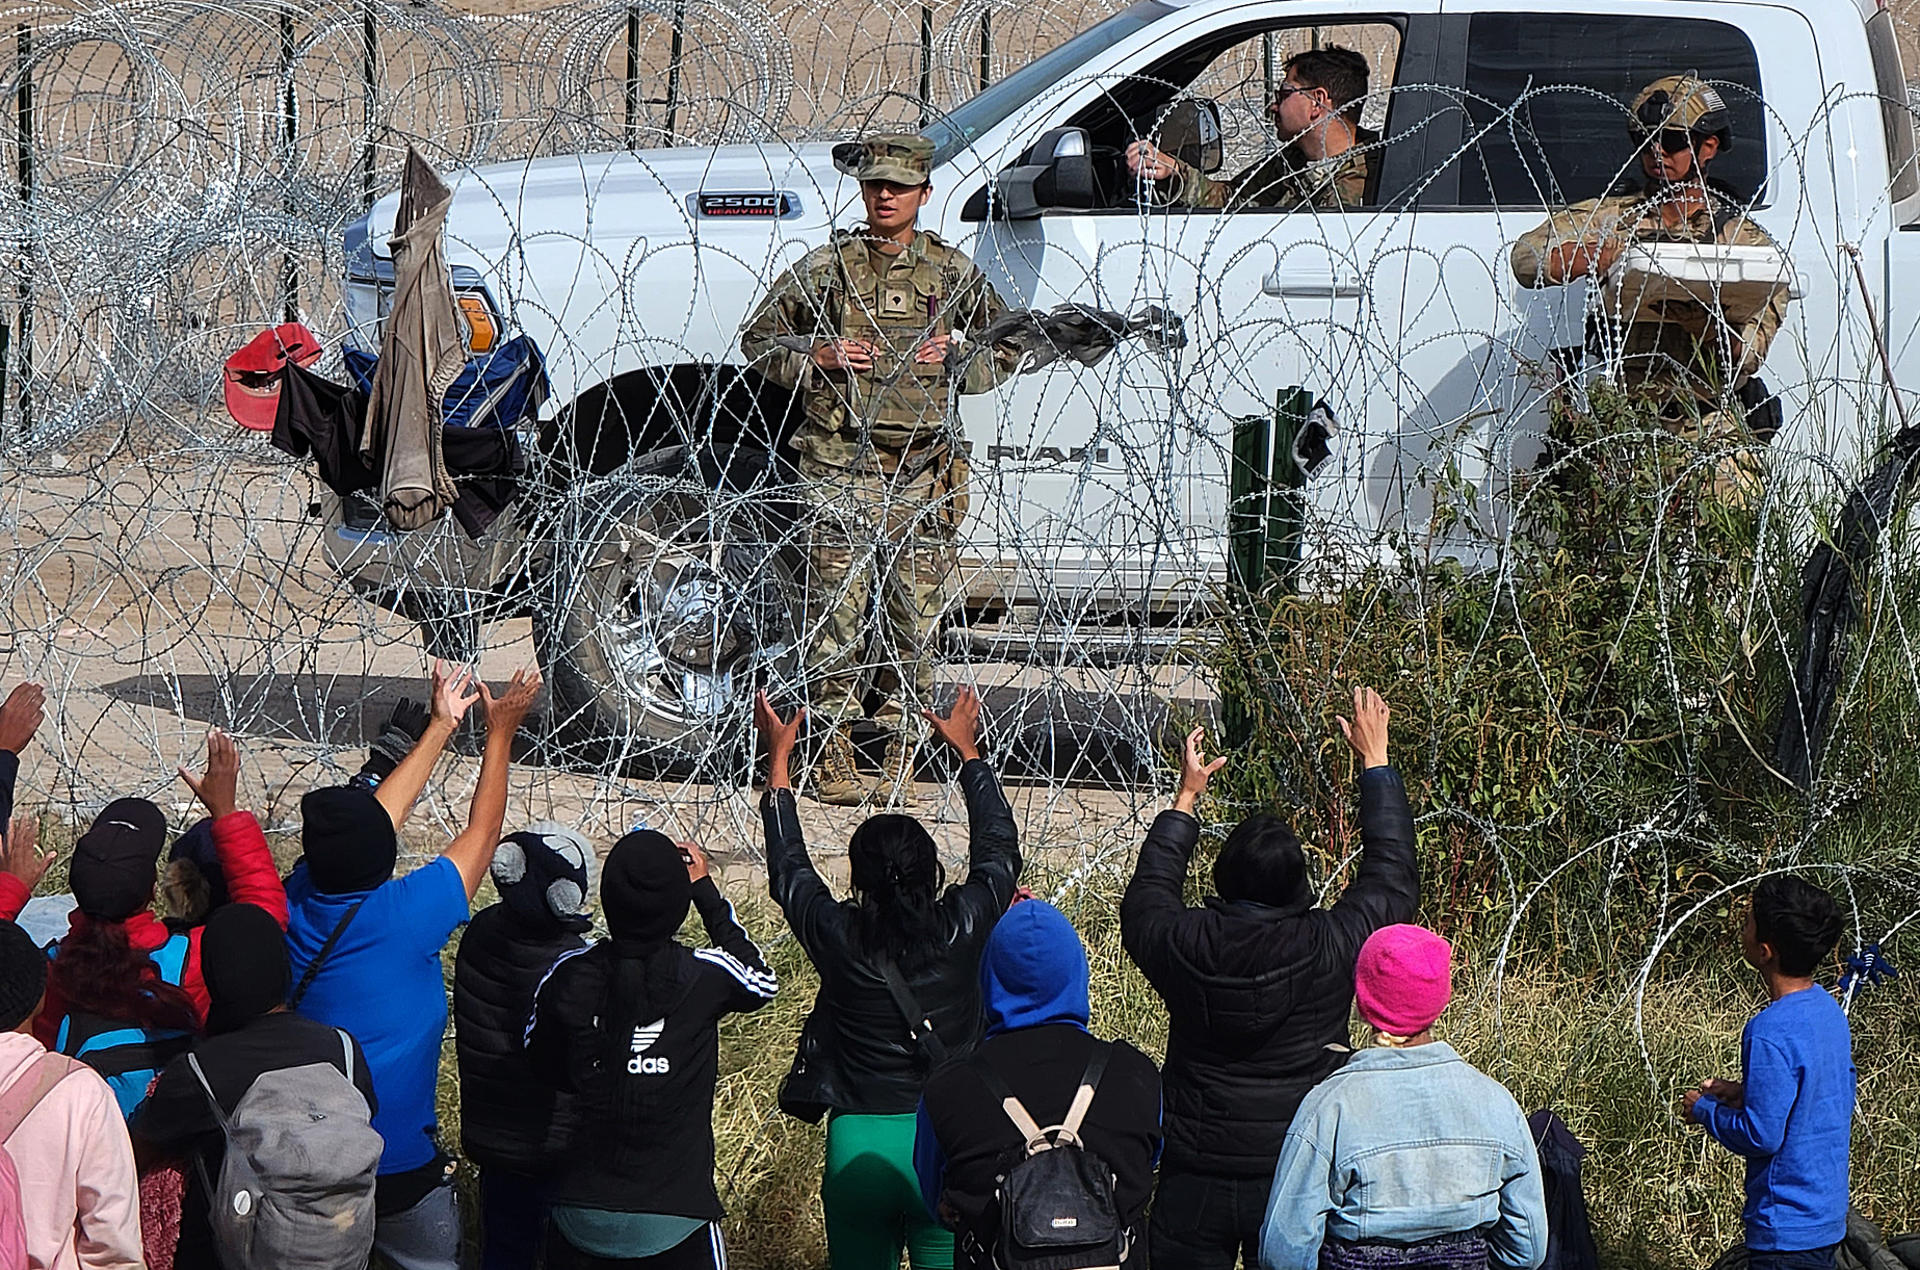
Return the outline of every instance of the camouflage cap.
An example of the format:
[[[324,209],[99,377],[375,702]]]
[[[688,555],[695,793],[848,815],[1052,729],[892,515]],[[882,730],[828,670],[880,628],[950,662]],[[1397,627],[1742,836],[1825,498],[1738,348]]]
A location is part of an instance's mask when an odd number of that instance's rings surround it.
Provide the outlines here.
[[[858,156],[847,173],[860,181],[883,181],[915,187],[929,183],[935,146],[931,140],[918,134],[883,134],[866,138],[858,144]]]
[[[1644,87],[1632,102],[1633,130],[1644,135],[1666,129],[1681,129],[1700,135],[1723,134],[1723,147],[1731,143],[1731,117],[1723,97],[1714,87],[1689,74],[1663,77]]]

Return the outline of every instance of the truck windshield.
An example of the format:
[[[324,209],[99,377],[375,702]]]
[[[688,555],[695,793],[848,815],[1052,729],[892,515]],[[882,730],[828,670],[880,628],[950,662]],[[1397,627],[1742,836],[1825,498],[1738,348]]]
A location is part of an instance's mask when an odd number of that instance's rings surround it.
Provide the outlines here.
[[[936,145],[935,165],[940,165],[1051,86],[1066,79],[1095,55],[1177,10],[1161,0],[1139,0],[1135,4],[1068,40],[926,125],[922,130]]]

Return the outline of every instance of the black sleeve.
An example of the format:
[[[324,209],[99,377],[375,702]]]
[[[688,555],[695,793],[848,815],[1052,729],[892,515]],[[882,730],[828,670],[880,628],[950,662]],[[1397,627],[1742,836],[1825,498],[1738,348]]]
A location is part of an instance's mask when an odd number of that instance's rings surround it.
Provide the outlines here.
[[[591,1083],[597,1036],[594,1024],[599,992],[582,981],[590,978],[580,960],[586,950],[563,956],[536,987],[533,1010],[525,1046],[530,1065],[540,1078],[554,1088],[566,1092],[583,1093]]]
[[[1356,874],[1329,912],[1347,947],[1342,955],[1354,957],[1368,936],[1384,926],[1413,921],[1419,902],[1419,876],[1412,816],[1402,777],[1391,765],[1366,769],[1360,777],[1360,820],[1363,848]]]
[[[11,751],[0,750],[0,830],[5,830],[10,823],[15,801],[15,792],[19,763],[18,755]]]
[[[842,941],[840,906],[810,860],[798,818],[794,795],[790,789],[768,789],[762,808],[770,891],[799,942],[817,967],[824,955],[832,955]]]
[[[219,1129],[205,1093],[183,1054],[171,1060],[156,1080],[153,1091],[137,1109],[129,1124],[130,1133],[142,1143],[144,1150],[156,1158],[171,1159],[185,1154],[197,1139]]]
[[[725,993],[720,1013],[753,1012],[773,1000],[778,988],[777,977],[765,962],[760,950],[740,925],[730,902],[722,895],[710,876],[694,882],[692,896],[713,947],[697,950],[694,955],[706,971],[724,983]]]
[[[972,759],[964,764],[958,776],[969,814],[969,872],[963,890],[994,921],[1008,909],[1017,887],[1021,865],[1016,824],[994,769],[982,759]]]
[[[1170,809],[1159,814],[1149,829],[1119,907],[1123,945],[1130,958],[1164,999],[1178,987],[1172,981],[1175,966],[1181,962],[1173,947],[1179,925],[1189,918],[1184,899],[1184,885],[1192,853],[1199,839],[1199,821],[1187,812]]]

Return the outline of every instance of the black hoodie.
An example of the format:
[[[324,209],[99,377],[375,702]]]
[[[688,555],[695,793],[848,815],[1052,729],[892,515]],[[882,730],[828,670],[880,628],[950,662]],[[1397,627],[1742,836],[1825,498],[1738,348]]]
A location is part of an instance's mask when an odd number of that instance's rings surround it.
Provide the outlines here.
[[[717,1076],[718,1022],[725,1014],[756,1010],[774,998],[777,982],[710,877],[692,884],[691,895],[714,947],[691,951],[675,942],[609,939],[562,957],[537,988],[527,1051],[535,1072],[557,1088],[579,1095],[586,1131],[558,1167],[552,1199],[558,1205],[716,1220],[723,1212],[713,1181],[714,1147],[711,1117]],[[606,883],[613,871],[611,857],[601,893],[614,921]]]
[[[1167,1005],[1171,1028],[1163,1073],[1165,1170],[1237,1177],[1271,1177],[1293,1116],[1308,1089],[1345,1062],[1357,953],[1368,936],[1382,926],[1411,921],[1418,905],[1419,883],[1411,815],[1401,778],[1391,766],[1365,770],[1360,781],[1360,823],[1364,849],[1358,868],[1339,900],[1323,911],[1310,898],[1282,907],[1210,898],[1199,908],[1184,905],[1183,887],[1200,826],[1190,814],[1170,810],[1159,815],[1150,829],[1119,910],[1126,951]]]

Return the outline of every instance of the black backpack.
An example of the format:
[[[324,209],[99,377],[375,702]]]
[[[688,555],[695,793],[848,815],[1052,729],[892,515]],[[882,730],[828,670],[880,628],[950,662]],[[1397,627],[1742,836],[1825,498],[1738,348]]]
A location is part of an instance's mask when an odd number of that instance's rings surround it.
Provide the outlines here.
[[[1063,1123],[1043,1129],[995,1072],[983,1062],[977,1069],[1023,1138],[1023,1145],[1010,1167],[995,1180],[999,1220],[992,1261],[999,1270],[1117,1270],[1127,1257],[1127,1233],[1117,1211],[1114,1173],[1100,1156],[1086,1147],[1078,1133],[1095,1094],[1111,1049],[1107,1043],[1097,1042]]]

